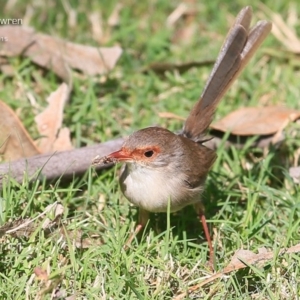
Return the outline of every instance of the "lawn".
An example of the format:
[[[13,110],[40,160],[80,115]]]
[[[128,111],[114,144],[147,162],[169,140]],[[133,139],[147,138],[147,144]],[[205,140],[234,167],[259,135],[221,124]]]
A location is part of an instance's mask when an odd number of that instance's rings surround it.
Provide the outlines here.
[[[289,167],[299,164],[299,151],[300,143],[299,124],[290,124],[287,129],[284,140],[278,147],[258,148],[252,146],[253,138],[241,148],[220,146],[217,150],[218,157],[207,179],[203,199],[215,250],[215,273],[220,272],[227,267],[236,251],[242,249],[258,253],[268,251],[274,253],[271,258],[228,273],[188,293],[188,289],[213,275],[208,265],[208,248],[202,228],[192,207],[187,207],[174,214],[153,214],[144,234],[135,239],[127,251],[122,248],[134,228],[139,211],[125,199],[118,186],[119,166],[97,172],[92,167],[83,175],[64,182],[58,178],[50,183],[40,180],[29,183],[25,175],[22,184],[15,183],[13,179],[0,190],[0,226],[29,219],[33,221],[29,233],[1,235],[0,284],[0,299],[164,299],[240,299],[298,299],[300,295],[300,280],[299,257],[297,253],[281,254],[280,250],[300,244],[300,188],[289,175]],[[65,108],[63,124],[70,129],[73,146],[77,148],[127,136],[134,131],[152,125],[159,125],[174,131],[182,129],[182,120],[160,117],[160,112],[169,112],[185,118],[201,93],[226,34],[239,10],[250,3],[240,0],[231,3],[224,1],[185,1],[196,12],[180,19],[174,26],[165,26],[168,17],[181,1],[152,0],[96,1],[49,1],[17,0],[8,2],[0,14],[1,18],[21,18],[24,25],[32,26],[38,31],[76,43],[94,46],[120,46],[123,50],[122,56],[113,70],[107,75],[89,76],[74,72],[72,79],[73,88],[70,99]],[[215,117],[216,121],[240,107],[281,105],[300,110],[299,57],[288,51],[271,33],[219,105]],[[12,77],[0,72],[0,98],[15,111],[34,140],[39,137],[33,118],[47,105],[45,100],[63,81],[52,72],[41,68],[26,58],[15,57],[9,59],[14,71]],[[299,22],[300,6],[296,2],[267,0],[263,3],[294,25],[299,37]],[[203,63],[184,72],[174,68],[159,74],[149,67],[155,63],[181,64],[195,61]],[[256,1],[253,5],[254,21],[271,18],[262,4]],[[101,16],[103,34],[96,39],[90,21],[92,15]],[[107,21],[118,3],[122,3],[116,25],[110,26]],[[50,209],[57,202],[63,210],[58,226],[55,222],[55,213]],[[50,231],[43,230],[43,221],[46,215],[53,224]],[[73,237],[80,234],[81,243]]]

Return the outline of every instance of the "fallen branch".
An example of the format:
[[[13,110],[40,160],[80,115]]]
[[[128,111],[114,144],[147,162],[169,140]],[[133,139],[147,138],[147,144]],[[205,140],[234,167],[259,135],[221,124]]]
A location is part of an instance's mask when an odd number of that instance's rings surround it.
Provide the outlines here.
[[[26,176],[27,180],[33,181],[39,178],[50,180],[61,177],[66,178],[85,173],[91,165],[92,160],[98,155],[103,156],[119,149],[123,142],[122,138],[114,140],[92,146],[49,154],[37,155],[32,157],[19,159],[11,162],[0,164],[0,189],[2,189],[4,181],[8,180],[11,178],[20,184]],[[101,169],[109,167],[111,165],[107,165],[101,166],[95,169]]]

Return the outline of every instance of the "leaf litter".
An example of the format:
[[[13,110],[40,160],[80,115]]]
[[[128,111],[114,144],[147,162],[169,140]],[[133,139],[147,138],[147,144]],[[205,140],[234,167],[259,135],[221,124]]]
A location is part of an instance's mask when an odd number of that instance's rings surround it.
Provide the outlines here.
[[[0,128],[1,126],[0,135],[0,153],[2,160],[11,161],[19,159],[24,157],[28,157],[40,154],[40,150],[35,146],[34,142],[30,136],[20,120],[16,114],[8,105],[1,101],[0,102]]]
[[[70,138],[70,132],[68,128],[62,128],[63,116],[64,107],[69,97],[70,91],[67,85],[64,82],[57,90],[51,93],[47,100],[48,106],[39,114],[35,117],[35,121],[37,125],[38,130],[41,136],[41,138],[37,141],[38,147],[42,153],[51,153],[55,151],[60,151],[69,150],[73,148]]]
[[[112,70],[120,57],[122,53],[122,49],[118,46],[108,47],[100,47],[100,48],[72,43],[59,38],[44,34],[35,32],[33,28],[22,26],[0,26],[0,36],[5,36],[10,37],[8,41],[0,44],[0,56],[5,57],[24,56],[29,58],[35,63],[40,66],[51,70],[68,83],[70,80],[70,70],[75,69],[80,71],[87,75],[92,76],[104,74]]]
[[[83,231],[79,229],[67,229],[66,224],[62,219],[64,212],[64,207],[58,202],[54,203],[49,205],[39,214],[33,218],[18,219],[13,221],[9,221],[0,227],[0,232],[1,242],[4,243],[6,234],[15,238],[30,238],[33,233],[37,230],[43,231],[46,236],[54,237],[54,238],[61,243],[62,247],[68,246],[70,241],[75,248],[84,249],[97,245],[96,246],[102,245],[102,240],[98,235],[94,235],[91,237],[86,237]]]
[[[225,278],[225,274],[227,274],[251,266],[263,267],[266,264],[271,260],[277,258],[286,254],[299,253],[300,251],[300,244],[297,244],[286,249],[282,249],[277,253],[271,252],[273,251],[268,251],[264,248],[260,249],[257,254],[249,250],[240,249],[236,251],[228,265],[221,271],[209,276],[196,285],[189,287],[187,292],[179,294],[172,299],[175,300],[180,300],[185,298],[188,294],[196,291],[217,279]]]

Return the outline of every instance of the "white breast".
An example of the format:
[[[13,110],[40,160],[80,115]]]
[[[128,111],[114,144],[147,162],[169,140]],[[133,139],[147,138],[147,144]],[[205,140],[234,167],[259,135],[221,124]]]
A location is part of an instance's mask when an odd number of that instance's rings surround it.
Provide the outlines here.
[[[166,173],[162,173],[162,168],[150,168],[134,163],[126,164],[126,165],[120,177],[120,183],[122,191],[127,199],[135,205],[151,212],[166,212],[168,207],[168,203],[170,200],[171,211],[173,212],[178,210],[189,204],[195,203],[200,201],[200,196],[202,189],[201,187],[194,189],[189,189],[184,182],[185,178],[179,174],[175,176],[170,176],[166,166]]]

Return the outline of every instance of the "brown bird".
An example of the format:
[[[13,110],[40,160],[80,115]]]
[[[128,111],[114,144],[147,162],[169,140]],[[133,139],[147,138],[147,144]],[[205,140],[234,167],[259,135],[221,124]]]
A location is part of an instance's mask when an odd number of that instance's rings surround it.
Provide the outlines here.
[[[216,158],[216,153],[212,150],[203,145],[206,131],[212,120],[217,104],[271,30],[271,23],[266,21],[259,21],[253,28],[249,29],[252,16],[252,7],[246,7],[241,10],[227,36],[202,94],[199,100],[190,113],[185,122],[181,133],[177,134],[159,127],[149,127],[135,132],[126,139],[121,149],[102,158],[98,157],[93,160],[93,165],[124,162],[125,166],[122,170],[119,180],[122,192],[129,201],[139,207],[139,218],[137,227],[127,243],[131,242],[134,237],[146,224],[149,218],[149,212],[167,212],[169,203],[171,212],[177,211],[188,205],[193,204],[202,223],[209,248],[210,262],[213,266],[214,254],[201,200],[201,196],[207,175]]]

